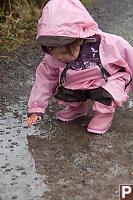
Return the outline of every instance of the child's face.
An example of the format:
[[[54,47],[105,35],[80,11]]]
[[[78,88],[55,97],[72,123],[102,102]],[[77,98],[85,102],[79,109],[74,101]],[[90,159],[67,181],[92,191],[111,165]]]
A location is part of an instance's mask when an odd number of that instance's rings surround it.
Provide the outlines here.
[[[74,60],[78,57],[80,51],[80,47],[83,43],[83,39],[79,39],[76,44],[73,44],[75,45],[71,47],[71,52],[68,51],[66,47],[67,46],[62,46],[54,48],[51,52],[51,55],[57,59],[63,62],[70,62]]]

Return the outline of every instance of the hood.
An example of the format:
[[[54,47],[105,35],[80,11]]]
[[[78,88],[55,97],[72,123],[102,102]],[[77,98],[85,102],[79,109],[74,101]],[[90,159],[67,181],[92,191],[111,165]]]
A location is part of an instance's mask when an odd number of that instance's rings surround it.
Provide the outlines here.
[[[47,40],[49,36],[60,37],[64,36],[69,38],[69,42],[73,41],[76,38],[86,38],[95,34],[98,33],[98,25],[90,15],[86,9],[79,0],[50,0],[46,5],[42,11],[42,15],[38,22],[38,29],[37,40],[41,40],[39,39],[43,37]]]

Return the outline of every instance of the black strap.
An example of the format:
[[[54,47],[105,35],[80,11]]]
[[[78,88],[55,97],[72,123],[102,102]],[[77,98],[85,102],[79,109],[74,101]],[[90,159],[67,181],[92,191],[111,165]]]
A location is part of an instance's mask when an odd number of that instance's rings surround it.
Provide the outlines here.
[[[128,85],[132,82],[132,77],[130,77],[130,81],[125,85],[125,89],[126,89]]]
[[[103,66],[101,62],[99,65],[98,63],[98,65],[101,70],[102,75],[105,81],[107,82],[108,81],[107,77],[111,76],[110,75]]]
[[[66,72],[69,71],[67,70],[71,68],[68,66],[68,62],[65,68],[64,68],[61,74],[60,83],[61,86],[66,80]],[[105,81],[107,82],[108,81],[107,77],[111,76],[110,75],[105,69],[102,64],[101,62],[99,65],[98,63],[98,65],[101,70],[102,75]],[[80,61],[82,61],[83,66],[84,64],[84,63],[80,55]]]
[[[65,68],[64,68],[61,74],[60,81],[60,85],[62,85],[66,80],[66,73],[70,67],[68,66],[68,62]]]
[[[67,63],[65,68],[63,70],[61,74],[60,81],[60,85],[62,85],[66,80],[66,73],[68,70],[69,69],[72,67],[68,66],[68,63]],[[79,62],[83,62],[82,63],[85,69],[85,67],[83,61],[81,57],[81,53],[80,52],[78,58]]]

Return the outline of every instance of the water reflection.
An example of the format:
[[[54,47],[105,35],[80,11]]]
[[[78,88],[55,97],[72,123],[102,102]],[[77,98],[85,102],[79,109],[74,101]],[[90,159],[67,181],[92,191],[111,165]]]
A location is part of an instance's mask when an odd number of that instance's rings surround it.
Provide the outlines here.
[[[33,199],[39,200],[43,199],[43,193],[48,190],[45,184],[45,176],[38,174],[35,167],[35,163],[33,158],[28,150],[27,131],[32,135],[39,133],[36,127],[32,127],[31,129],[24,128],[26,127],[25,120],[26,116],[24,116],[21,110],[24,110],[21,106],[21,101],[19,105],[8,105],[7,107],[9,111],[4,114],[1,113],[0,118],[0,162],[0,197],[3,200],[12,199],[25,200],[23,199],[30,200],[35,200]]]

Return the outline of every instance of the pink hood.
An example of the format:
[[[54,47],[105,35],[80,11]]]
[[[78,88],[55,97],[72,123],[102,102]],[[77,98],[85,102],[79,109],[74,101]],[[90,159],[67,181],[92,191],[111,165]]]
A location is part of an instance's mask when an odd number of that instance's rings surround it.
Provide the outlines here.
[[[43,10],[41,18],[39,19],[38,26],[38,32],[37,39],[41,36],[63,36],[79,38],[85,38],[89,36],[91,36],[98,32],[98,26],[97,24],[89,14],[85,7],[83,6],[79,0],[50,0],[46,5]]]

